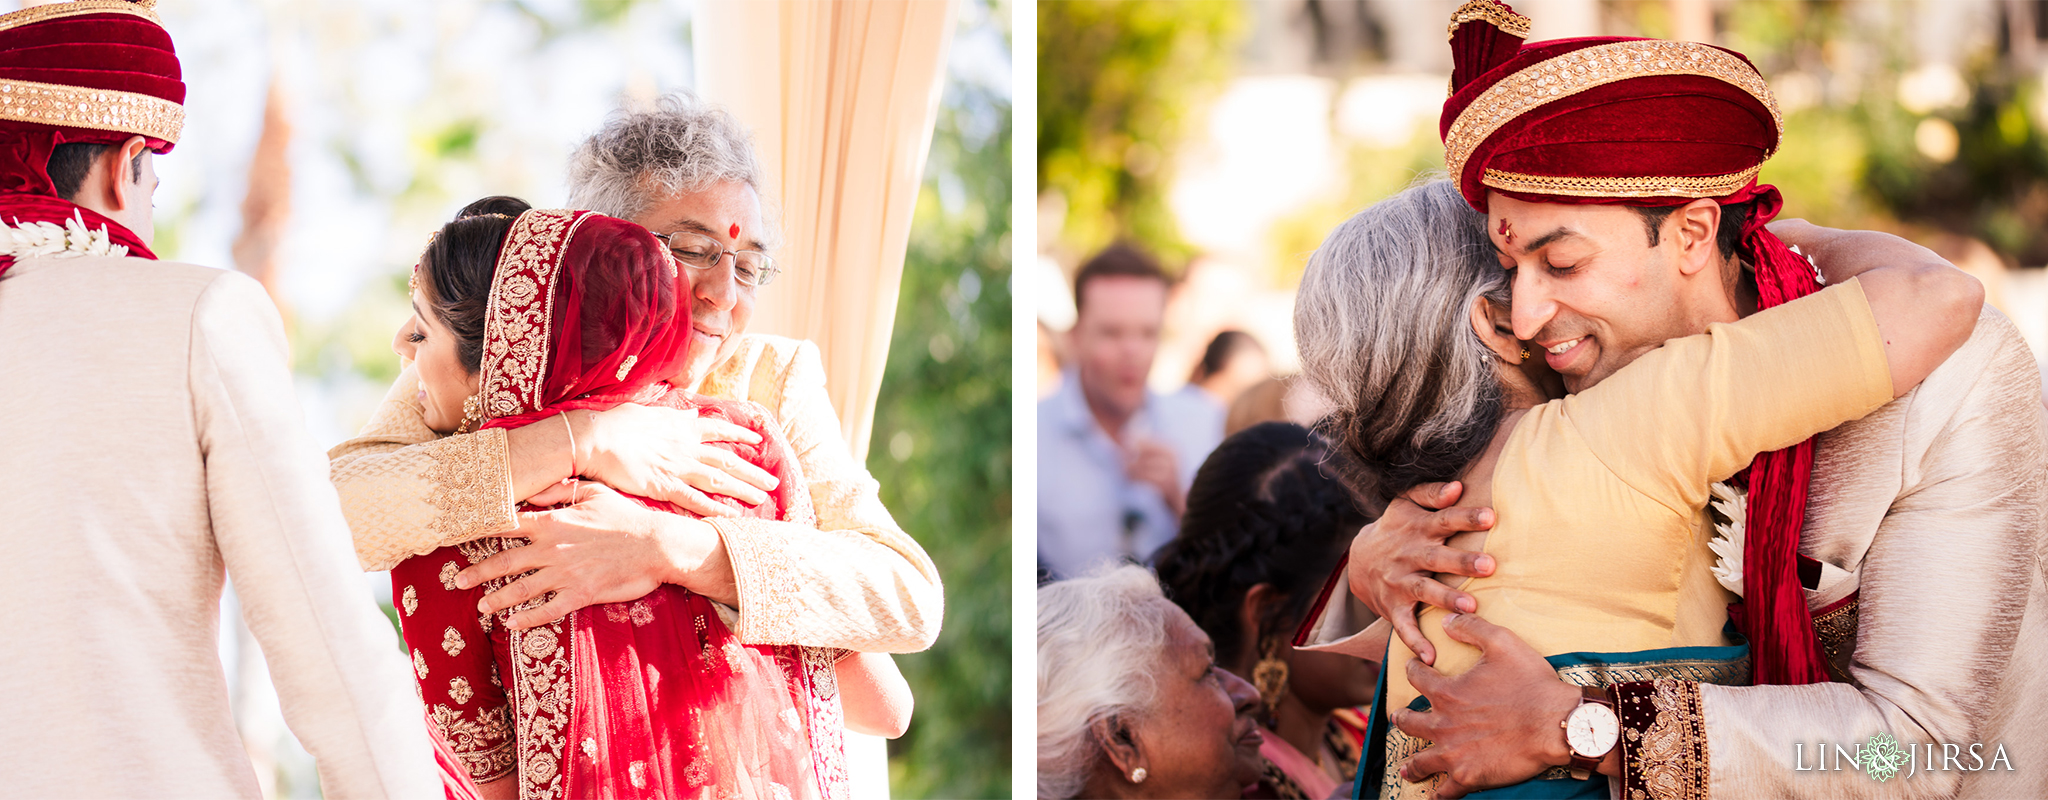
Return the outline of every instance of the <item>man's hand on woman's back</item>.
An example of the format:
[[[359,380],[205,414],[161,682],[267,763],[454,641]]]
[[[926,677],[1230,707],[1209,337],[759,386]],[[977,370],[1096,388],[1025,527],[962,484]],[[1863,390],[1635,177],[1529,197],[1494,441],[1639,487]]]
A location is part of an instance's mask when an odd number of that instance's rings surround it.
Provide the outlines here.
[[[534,505],[562,505],[549,510],[521,512],[517,529],[493,535],[529,538],[530,544],[501,552],[457,574],[457,585],[465,589],[494,579],[529,573],[483,597],[480,613],[496,613],[552,592],[554,596],[540,606],[515,613],[507,620],[511,628],[522,629],[550,623],[590,605],[637,600],[665,583],[675,584],[719,602],[738,607],[737,589],[729,556],[717,531],[703,521],[649,508],[601,484],[581,482],[553,487],[529,500]]]

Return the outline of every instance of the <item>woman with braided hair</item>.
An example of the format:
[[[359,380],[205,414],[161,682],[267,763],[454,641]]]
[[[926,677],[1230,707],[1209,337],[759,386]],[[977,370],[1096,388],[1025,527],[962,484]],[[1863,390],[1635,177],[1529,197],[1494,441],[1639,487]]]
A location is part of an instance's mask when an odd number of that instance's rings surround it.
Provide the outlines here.
[[[1257,686],[1261,696],[1264,770],[1255,797],[1323,798],[1352,780],[1358,768],[1366,721],[1356,707],[1370,703],[1378,665],[1338,654],[1296,651],[1288,641],[1356,531],[1368,521],[1346,488],[1323,467],[1332,454],[1325,440],[1297,424],[1270,422],[1251,427],[1224,440],[1200,467],[1190,490],[1180,532],[1157,556],[1157,571],[1166,592],[1214,641],[1218,663]]]

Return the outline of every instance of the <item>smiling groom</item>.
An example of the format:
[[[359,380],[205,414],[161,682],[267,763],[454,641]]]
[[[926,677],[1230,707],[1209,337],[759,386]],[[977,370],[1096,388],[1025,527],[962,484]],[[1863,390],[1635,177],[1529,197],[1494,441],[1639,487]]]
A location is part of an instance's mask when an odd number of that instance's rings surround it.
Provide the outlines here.
[[[1603,698],[1620,714],[1620,733],[1582,753],[1558,726],[1585,700],[1511,631],[1486,623],[1484,606],[1445,625],[1451,637],[1480,645],[1495,667],[1429,682],[1430,712],[1397,711],[1393,724],[1433,745],[1397,769],[1406,780],[1448,774],[1447,795],[1519,782],[1549,766],[1603,758],[1623,797],[2040,796],[2047,791],[2048,735],[2035,721],[2048,715],[2048,594],[2040,553],[2048,494],[2038,370],[2011,322],[1987,305],[1967,342],[1914,390],[1869,415],[1782,451],[1761,455],[1750,469],[1739,603],[1730,614],[1751,643],[1756,686],[1711,685],[1676,675],[1618,678]],[[1441,121],[1449,169],[1471,207],[1488,214],[1487,229],[1513,279],[1514,335],[1537,344],[1576,393],[1665,342],[1819,290],[1819,273],[1764,226],[1782,207],[1777,189],[1756,182],[1761,165],[1779,147],[1783,121],[1765,80],[1738,52],[1696,43],[1602,37],[1523,43],[1531,21],[1495,0],[1471,0],[1452,19],[1453,80]],[[2009,768],[1922,770],[1887,786],[1860,771],[1801,769],[1799,746],[1882,741],[1923,752],[2003,748]],[[1397,503],[1361,541],[1366,551],[1419,543],[1424,528],[1470,529],[1449,511],[1428,513]],[[1680,278],[1653,253],[1679,233],[1712,242],[1720,254],[1704,278]]]

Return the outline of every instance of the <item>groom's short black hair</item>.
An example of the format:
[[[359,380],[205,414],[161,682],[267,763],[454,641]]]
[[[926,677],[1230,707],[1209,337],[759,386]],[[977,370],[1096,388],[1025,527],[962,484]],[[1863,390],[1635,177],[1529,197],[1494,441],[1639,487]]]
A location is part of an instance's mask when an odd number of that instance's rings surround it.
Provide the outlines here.
[[[1171,281],[1154,257],[1132,245],[1118,242],[1105,249],[1083,264],[1075,278],[1074,289],[1074,299],[1077,313],[1085,301],[1085,286],[1094,279],[1115,276],[1152,279],[1170,285]]]
[[[57,145],[52,151],[47,167],[47,173],[52,182],[58,197],[67,200],[74,200],[93,164],[116,145],[100,143],[68,143]],[[142,154],[145,150],[137,154],[131,162],[131,173],[133,180],[139,182]]]
[[[1723,258],[1732,258],[1738,253],[1743,229],[1753,208],[1753,202],[1723,204],[1720,222],[1716,238],[1717,247]],[[1659,207],[1632,207],[1642,219],[1646,228],[1649,247],[1656,247],[1661,241],[1661,225],[1680,206]]]

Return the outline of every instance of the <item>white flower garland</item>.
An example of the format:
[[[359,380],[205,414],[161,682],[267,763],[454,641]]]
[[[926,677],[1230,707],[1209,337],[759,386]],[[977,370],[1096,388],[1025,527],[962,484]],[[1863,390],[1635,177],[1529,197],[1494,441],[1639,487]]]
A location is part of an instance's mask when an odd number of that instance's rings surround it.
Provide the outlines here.
[[[1743,555],[1746,526],[1747,494],[1736,490],[1727,484],[1717,482],[1710,486],[1711,497],[1708,505],[1714,516],[1716,535],[1708,544],[1717,557],[1712,573],[1719,583],[1739,597],[1743,595]]]
[[[62,226],[48,222],[21,222],[17,219],[13,225],[0,224],[0,255],[10,256],[18,260],[47,256],[61,257],[102,256],[126,256],[129,248],[112,242],[107,226],[103,226],[97,231],[88,231],[78,213],[71,218],[66,220]]]

